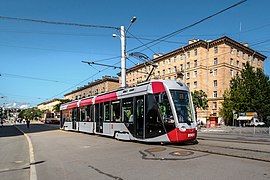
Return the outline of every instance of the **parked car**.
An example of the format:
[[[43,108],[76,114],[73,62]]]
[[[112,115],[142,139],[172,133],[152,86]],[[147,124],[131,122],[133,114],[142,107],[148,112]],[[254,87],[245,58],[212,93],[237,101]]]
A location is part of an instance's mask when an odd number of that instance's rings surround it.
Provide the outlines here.
[[[265,126],[265,123],[264,122],[260,122],[259,119],[255,118],[251,118],[253,119],[251,120],[249,125],[252,126],[257,126],[255,127],[260,126]]]

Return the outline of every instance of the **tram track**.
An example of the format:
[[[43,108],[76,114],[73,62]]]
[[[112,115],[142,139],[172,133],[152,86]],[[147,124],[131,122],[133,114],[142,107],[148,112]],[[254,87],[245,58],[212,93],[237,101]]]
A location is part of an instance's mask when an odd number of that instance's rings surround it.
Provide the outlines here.
[[[236,139],[234,138],[229,138],[221,137],[223,138],[214,137],[210,137],[200,136],[202,137],[198,137],[197,140],[202,140],[215,141],[230,142],[244,143],[249,144],[265,145],[270,145],[270,141],[260,139],[260,141],[256,140],[258,139],[254,140],[248,140],[241,138]]]
[[[176,145],[168,145],[168,146],[173,148],[193,151],[197,152],[201,152],[211,154],[226,156],[230,157],[234,157],[243,159],[247,159],[259,161],[270,162],[270,149],[267,144],[260,144],[259,147],[257,143],[252,144],[240,144],[236,141],[230,142],[232,141],[224,141],[214,142],[210,140],[203,140],[201,139],[198,144],[191,145],[191,144],[184,145],[180,146]]]

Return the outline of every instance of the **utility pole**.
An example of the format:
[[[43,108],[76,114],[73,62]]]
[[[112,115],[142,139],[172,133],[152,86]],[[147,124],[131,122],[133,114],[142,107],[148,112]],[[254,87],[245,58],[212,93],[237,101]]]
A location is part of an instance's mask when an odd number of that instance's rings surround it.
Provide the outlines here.
[[[131,26],[136,20],[136,17],[134,16],[131,21],[128,27],[125,30],[124,26],[121,26],[120,31],[121,48],[121,79],[122,81],[121,86],[122,88],[126,87],[126,34]],[[119,38],[119,36],[115,34],[111,35],[114,37],[118,36]]]
[[[121,85],[122,88],[126,87],[126,34],[124,26],[121,26],[121,37],[120,35],[121,43],[121,78],[122,82]]]

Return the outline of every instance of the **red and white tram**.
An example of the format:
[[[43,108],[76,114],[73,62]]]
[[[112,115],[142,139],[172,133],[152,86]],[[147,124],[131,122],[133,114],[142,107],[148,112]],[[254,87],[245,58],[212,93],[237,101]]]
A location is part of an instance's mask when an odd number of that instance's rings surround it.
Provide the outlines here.
[[[126,88],[86,98],[61,105],[61,128],[65,130],[70,130],[110,136],[122,140],[131,140],[147,142],[170,142],[175,143],[191,141],[195,140],[197,136],[196,122],[195,117],[191,94],[188,87],[184,84],[180,82],[168,80],[152,80],[131,88]]]

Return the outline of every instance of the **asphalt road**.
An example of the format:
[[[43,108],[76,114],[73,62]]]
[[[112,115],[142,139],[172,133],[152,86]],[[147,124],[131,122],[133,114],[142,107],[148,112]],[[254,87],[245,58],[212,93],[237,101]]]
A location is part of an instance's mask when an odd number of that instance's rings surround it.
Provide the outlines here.
[[[29,160],[29,155],[28,144],[26,139],[23,134],[19,131],[13,126],[9,125],[10,126],[5,126],[1,128],[0,129],[0,179],[3,180],[29,180],[29,167],[30,169]]]
[[[28,134],[33,144],[36,164],[37,180],[57,179],[62,180],[86,180],[90,179],[97,180],[111,180],[115,179],[120,180],[136,180],[141,179],[143,180],[150,179],[160,180],[167,179],[238,179],[253,180],[270,179],[270,167],[269,162],[265,162],[241,158],[220,155],[184,149],[187,147],[194,147],[194,145],[172,145],[146,144],[120,141],[110,138],[101,137],[99,136],[59,130],[57,126],[40,125],[31,125],[29,130],[24,125],[16,126]],[[21,143],[24,142],[24,147],[28,144],[22,135],[10,136],[3,138],[14,138]],[[3,141],[1,136],[0,140],[1,146]],[[1,169],[6,167],[1,165]]]

